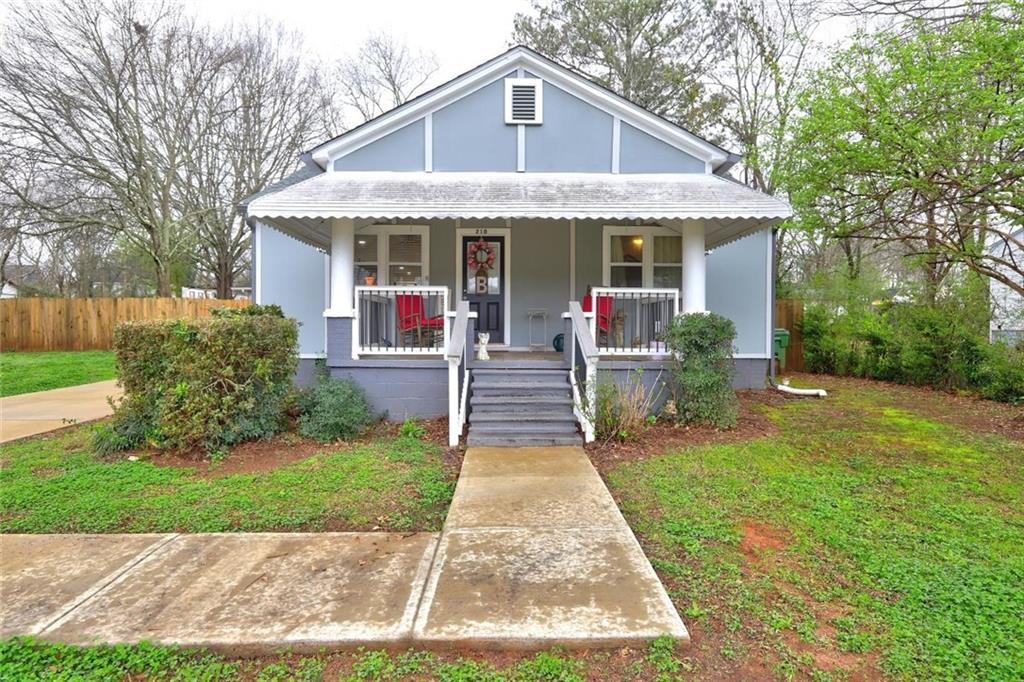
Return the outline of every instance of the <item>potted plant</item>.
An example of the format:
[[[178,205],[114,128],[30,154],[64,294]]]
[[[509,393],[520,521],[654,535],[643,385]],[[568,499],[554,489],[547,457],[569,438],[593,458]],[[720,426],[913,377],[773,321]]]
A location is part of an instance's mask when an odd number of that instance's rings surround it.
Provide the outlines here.
[[[374,286],[376,283],[376,278],[375,274],[367,274],[364,279],[366,286]]]

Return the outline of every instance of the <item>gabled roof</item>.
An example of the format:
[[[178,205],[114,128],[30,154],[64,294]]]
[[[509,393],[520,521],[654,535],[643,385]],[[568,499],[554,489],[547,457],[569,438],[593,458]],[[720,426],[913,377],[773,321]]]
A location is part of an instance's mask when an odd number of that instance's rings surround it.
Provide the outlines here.
[[[525,46],[519,45],[433,89],[383,114],[314,147],[308,153],[320,167],[326,167],[329,161],[370,143],[518,69],[531,73],[635,127],[710,164],[715,170],[740,160],[737,155],[651,112],[591,80],[587,77]]]

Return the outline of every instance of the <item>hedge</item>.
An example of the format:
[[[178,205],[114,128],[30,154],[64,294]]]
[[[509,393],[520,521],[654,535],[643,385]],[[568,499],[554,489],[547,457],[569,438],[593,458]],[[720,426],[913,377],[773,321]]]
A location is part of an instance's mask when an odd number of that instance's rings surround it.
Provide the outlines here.
[[[807,306],[801,328],[805,366],[812,372],[863,377],[914,385],[927,385],[946,390],[965,390],[989,399],[1007,402],[1024,402],[1024,351],[998,343],[991,343],[953,309],[911,304],[894,304],[861,314],[837,311],[822,305]]]
[[[116,326],[114,344],[118,374],[126,396],[116,409],[112,423],[97,433],[96,445],[102,451],[120,450],[146,444],[161,448],[186,449],[201,446],[212,452],[242,441],[264,437],[281,430],[297,361],[297,323],[271,312],[263,314],[248,312],[222,314],[209,319],[125,322]]]

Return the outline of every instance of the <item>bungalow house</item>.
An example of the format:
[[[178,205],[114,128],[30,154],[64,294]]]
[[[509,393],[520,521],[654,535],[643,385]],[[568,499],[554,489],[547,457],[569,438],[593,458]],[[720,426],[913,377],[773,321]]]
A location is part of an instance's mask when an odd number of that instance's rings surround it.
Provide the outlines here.
[[[453,80],[308,151],[298,172],[246,200],[242,208],[253,231],[255,302],[279,304],[302,323],[300,346],[305,370],[320,358],[334,377],[350,376],[364,386],[374,406],[392,417],[449,415],[452,443],[469,423],[469,443],[571,443],[594,435],[588,412],[597,382],[635,376],[655,391],[668,355],[660,330],[678,312],[714,311],[734,320],[738,333],[735,347],[736,387],[765,387],[772,337],[772,227],[791,214],[787,203],[743,186],[725,175],[739,157],[655,115],[528,48],[515,47]],[[485,340],[490,360],[474,357]]]

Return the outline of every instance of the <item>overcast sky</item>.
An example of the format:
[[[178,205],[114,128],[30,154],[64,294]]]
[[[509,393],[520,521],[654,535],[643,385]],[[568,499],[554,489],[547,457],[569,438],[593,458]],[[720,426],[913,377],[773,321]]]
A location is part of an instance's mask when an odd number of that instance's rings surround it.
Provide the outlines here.
[[[439,84],[504,51],[510,45],[514,14],[530,9],[527,0],[194,0],[185,0],[199,16],[215,23],[249,20],[264,17],[300,32],[305,38],[308,47],[329,61],[341,57],[356,47],[369,32],[389,33],[412,47],[435,53],[439,68],[429,85]]]

